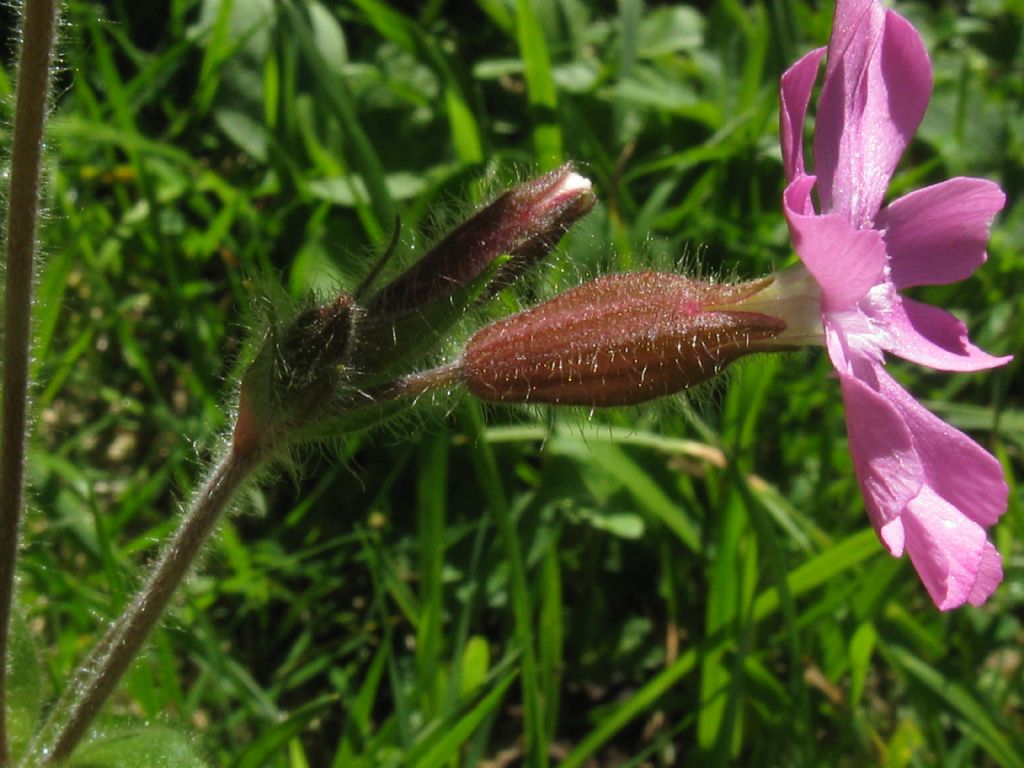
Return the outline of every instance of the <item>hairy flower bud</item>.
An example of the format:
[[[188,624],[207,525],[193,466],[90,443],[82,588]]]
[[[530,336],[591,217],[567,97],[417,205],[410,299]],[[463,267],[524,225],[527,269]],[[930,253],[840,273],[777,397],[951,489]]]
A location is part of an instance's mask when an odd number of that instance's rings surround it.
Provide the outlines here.
[[[330,401],[345,362],[352,348],[355,307],[353,298],[347,294],[342,294],[329,303],[303,312],[282,330],[271,330],[243,377],[240,389],[238,414],[233,439],[236,450],[252,450],[271,430],[291,428],[313,417],[318,407]]]
[[[732,361],[748,353],[779,346],[773,340],[787,328],[785,319],[745,309],[744,303],[772,284],[773,278],[735,285],[704,283],[673,274],[642,272],[606,276],[586,283],[536,307],[504,319],[478,332],[469,342],[460,361],[449,371],[479,398],[499,402],[563,404],[600,407],[635,404],[665,396],[712,378]]]
[[[414,312],[471,284],[501,256],[507,255],[512,258],[496,274],[490,286],[492,291],[512,281],[554,248],[573,223],[591,210],[596,201],[589,180],[574,172],[572,164],[565,164],[557,169],[507,191],[453,230],[420,260],[372,298],[367,309],[370,318],[393,318]]]

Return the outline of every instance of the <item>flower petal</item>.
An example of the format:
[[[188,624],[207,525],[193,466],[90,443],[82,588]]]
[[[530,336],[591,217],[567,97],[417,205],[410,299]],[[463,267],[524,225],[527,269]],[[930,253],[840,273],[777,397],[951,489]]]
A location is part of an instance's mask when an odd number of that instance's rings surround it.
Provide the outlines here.
[[[855,227],[870,227],[880,207],[894,169],[921,120],[930,97],[932,81],[931,65],[918,32],[903,18],[885,9],[875,0],[840,0],[837,5],[829,47],[825,80],[818,108],[814,144],[815,172],[819,180],[819,194],[823,211],[843,214]]]
[[[966,326],[958,319],[944,310],[904,298],[889,306],[884,322],[887,339],[882,346],[887,350],[907,360],[945,371],[971,371],[987,369],[1003,365],[1011,360],[1012,356],[997,357],[992,356],[970,343]]]
[[[926,486],[909,504],[902,517],[906,538],[906,548],[914,565],[933,600],[941,611],[958,607],[969,600],[977,604],[984,601],[1001,580],[1002,574],[997,553],[987,539],[985,530]]]
[[[895,555],[902,549],[902,536],[899,531],[882,532],[889,523],[900,516],[909,501],[919,494],[925,474],[917,453],[914,441],[900,411],[880,393],[856,377],[839,373],[841,383],[851,455],[870,519],[882,539]]]
[[[986,247],[992,218],[1004,206],[1005,196],[999,186],[987,180],[961,177],[952,179],[905,195],[882,210],[877,219],[878,228],[886,230],[885,237],[891,261],[892,279],[898,289],[918,285],[947,284],[964,279],[986,260]]]
[[[924,483],[968,518],[985,527],[992,526],[1007,509],[1008,490],[999,461],[966,435],[943,421],[926,409],[882,369],[877,369],[879,395],[890,407],[898,411],[908,432],[913,438],[915,458],[911,471],[916,475],[918,471],[917,464],[924,468]]]
[[[881,527],[878,531],[878,535],[894,557],[900,557],[903,553],[905,546],[905,531],[901,517],[896,517]]]
[[[816,182],[815,176],[799,175],[786,187],[783,196],[783,207],[785,211],[804,216],[814,216],[815,212],[811,194]]]
[[[809,52],[789,68],[781,78],[780,99],[780,134],[785,173],[788,181],[792,181],[797,175],[804,175],[805,171],[803,155],[803,132],[810,95],[817,76],[819,64],[826,51],[824,47]]]
[[[968,599],[972,605],[978,606],[986,602],[1003,578],[1000,555],[992,543],[987,540],[982,553],[982,558],[979,567],[976,580]]]
[[[808,198],[807,179],[813,177],[798,177],[787,189],[784,196],[784,208],[795,249],[806,267],[821,286],[824,311],[840,311],[853,308],[872,287],[883,280],[886,261],[885,245],[880,233],[873,230],[857,230],[841,215],[808,215],[804,212]]]

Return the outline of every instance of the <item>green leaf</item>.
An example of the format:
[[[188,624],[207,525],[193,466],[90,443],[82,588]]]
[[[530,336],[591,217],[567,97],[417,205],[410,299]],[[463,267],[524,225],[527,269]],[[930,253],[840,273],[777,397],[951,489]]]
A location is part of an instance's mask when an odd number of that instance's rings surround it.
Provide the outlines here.
[[[490,648],[486,638],[479,635],[474,635],[468,639],[461,663],[460,684],[459,694],[464,697],[472,694],[484,683],[487,677],[490,664]]]
[[[631,721],[648,710],[663,695],[697,666],[698,652],[692,648],[637,690],[632,696],[610,711],[572,750],[560,764],[560,768],[582,768],[596,751]]]
[[[394,203],[385,183],[385,171],[377,150],[362,123],[362,116],[357,109],[346,79],[335,75],[324,60],[318,47],[309,21],[298,8],[286,4],[284,17],[290,31],[299,44],[299,52],[312,70],[324,74],[313,81],[322,109],[334,116],[347,138],[349,164],[361,175],[366,187],[369,199],[361,202],[370,206],[365,212],[372,218],[364,219],[368,234],[375,238],[380,238],[384,227],[394,220]]]
[[[755,551],[744,551],[743,542],[749,525],[745,508],[739,494],[734,493],[714,511],[717,518],[716,548],[710,571],[706,616],[706,631],[710,634],[725,632],[737,623],[742,612],[744,592],[743,585],[744,559],[755,556]],[[703,752],[720,754],[731,742],[734,730],[737,726],[735,702],[739,695],[740,681],[734,676],[733,663],[726,657],[724,648],[705,653],[701,665],[701,695],[697,726],[697,741]]]
[[[565,664],[564,660],[566,631],[562,576],[559,565],[557,544],[553,544],[545,553],[542,564],[540,606],[538,628],[538,661],[540,689],[545,701],[544,713],[547,739],[554,741],[558,734],[559,714],[562,676]]]
[[[794,598],[826,582],[835,576],[876,555],[882,551],[873,529],[868,528],[850,536],[825,550],[789,573],[787,577],[787,584],[791,593]],[[773,587],[761,593],[753,604],[753,618],[759,621],[779,609],[779,592]]]
[[[165,768],[206,768],[208,764],[199,756],[188,738],[176,731],[158,725],[140,729],[125,731],[103,736],[80,747],[67,764],[68,768]]]
[[[920,659],[915,653],[898,646],[885,646],[881,649],[895,666],[902,669],[911,677],[929,689],[948,705],[957,715],[961,728],[973,738],[999,765],[1020,768],[1024,767],[1024,739],[996,714],[998,710],[989,703],[980,702],[962,685]]]
[[[338,747],[332,762],[332,768],[343,768],[352,764],[372,730],[372,711],[378,692],[388,658],[388,645],[382,644],[369,667],[359,691],[353,699],[345,701],[347,717]]]
[[[206,0],[202,3],[200,18],[192,33],[202,38],[204,54],[195,96],[196,113],[203,116],[216,103],[233,105],[246,108],[255,116],[262,106],[262,78],[263,66],[271,40],[270,33],[275,16],[273,0],[247,0],[235,2],[226,0]]]
[[[453,144],[460,159],[467,164],[480,163],[483,159],[483,150],[478,126],[474,115],[464,95],[451,75],[445,85],[445,99],[451,130]]]
[[[233,142],[252,159],[261,163],[266,162],[268,151],[266,129],[259,121],[245,112],[236,109],[226,108],[221,108],[214,111],[214,120],[227,137]]]
[[[541,26],[534,11],[532,0],[516,0],[517,36],[520,54],[524,62],[529,102],[535,113],[536,119],[533,131],[534,150],[542,169],[547,170],[561,164],[563,157],[561,130],[555,118],[557,107],[557,93],[552,71],[550,56]]]
[[[383,3],[376,0],[353,0],[353,4],[365,14],[366,20],[379,33],[406,51],[414,52],[416,48],[416,42],[414,30],[401,13],[392,9],[387,3]]]
[[[462,745],[491,713],[500,705],[505,693],[517,675],[513,672],[508,674],[475,706],[458,719],[432,731],[430,737],[416,745],[410,755],[408,764],[421,768],[435,768],[446,764],[456,758]]]
[[[546,447],[548,451],[577,458],[583,462],[588,462],[600,467],[606,475],[619,481],[631,493],[642,509],[654,518],[663,522],[690,550],[700,552],[700,537],[697,524],[681,510],[679,503],[669,497],[640,465],[618,446],[609,444],[588,443],[586,440],[559,434],[552,438]]]
[[[862,697],[868,670],[877,639],[877,633],[872,623],[864,623],[854,632],[849,644],[850,674],[850,707],[858,706]]]
[[[33,734],[41,709],[42,699],[40,666],[34,640],[20,612],[16,609],[12,616],[10,632],[7,686],[7,726],[12,758],[16,762]]]
[[[637,49],[640,56],[646,58],[653,58],[682,51],[697,51],[704,44],[704,18],[696,9],[687,6],[655,8],[643,18],[640,27]]]
[[[448,465],[449,444],[447,438],[437,435],[427,435],[421,441],[417,495],[417,525],[419,532],[419,593],[421,610],[416,633],[416,661],[421,681],[421,708],[429,717],[440,711],[444,697],[439,678],[440,660],[444,637],[444,591],[442,578],[446,543],[445,538],[445,518],[447,507]]]
[[[271,757],[277,754],[315,718],[337,700],[336,696],[328,695],[307,703],[294,711],[281,721],[266,729],[240,753],[231,764],[232,768],[261,768],[270,764]]]
[[[582,508],[577,510],[583,520],[596,529],[601,530],[623,539],[638,540],[642,538],[646,530],[644,519],[640,516],[629,512],[607,512]]]
[[[468,164],[480,163],[483,158],[483,150],[479,127],[457,78],[452,69],[446,62],[444,52],[437,46],[434,36],[425,33],[409,19],[378,0],[354,0],[354,4],[366,14],[367,20],[379,33],[412,54],[420,50],[444,84],[444,99],[449,119],[453,145],[460,160]]]
[[[314,2],[309,5],[309,11],[313,38],[323,60],[330,68],[333,74],[340,76],[344,76],[344,69],[348,59],[347,46],[343,30],[335,17],[322,3]]]
[[[345,176],[333,176],[309,181],[307,185],[308,190],[314,198],[326,201],[340,206],[354,207],[362,200],[367,199],[369,191],[362,177],[357,174],[349,174]],[[410,200],[422,194],[427,185],[426,179],[419,175],[403,172],[397,172],[384,177],[385,185],[393,200]]]
[[[510,593],[515,625],[514,632],[515,644],[520,655],[519,671],[523,701],[523,737],[525,748],[534,758],[530,765],[545,768],[549,764],[546,734],[544,728],[544,708],[546,703],[541,698],[532,604],[533,597],[528,585],[526,563],[518,535],[517,522],[513,509],[509,506],[492,447],[481,442],[472,454],[477,476],[499,533],[509,574]],[[470,402],[462,411],[472,439],[476,439],[483,432],[483,417],[478,403]]]

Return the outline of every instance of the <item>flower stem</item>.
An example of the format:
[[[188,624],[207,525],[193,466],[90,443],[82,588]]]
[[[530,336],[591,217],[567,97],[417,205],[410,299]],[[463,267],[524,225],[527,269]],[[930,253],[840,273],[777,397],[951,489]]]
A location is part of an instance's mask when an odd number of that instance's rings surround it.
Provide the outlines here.
[[[264,452],[231,450],[214,468],[184,517],[174,537],[164,550],[147,581],[120,619],[114,624],[80,668],[72,682],[72,699],[68,707],[58,705],[44,731],[60,730],[52,740],[45,734],[43,747],[36,752],[35,759],[44,765],[58,764],[67,759],[79,742],[165,610],[177,588],[185,577],[221,515],[249,476],[268,457]]]
[[[0,767],[10,764],[6,722],[6,677],[8,640],[23,492],[29,342],[31,333],[31,293],[39,207],[40,171],[44,125],[49,89],[49,76],[56,21],[56,0],[25,0],[22,39],[16,86],[17,92],[12,143],[7,218],[6,270],[2,388],[2,444],[0,448],[0,561]]]

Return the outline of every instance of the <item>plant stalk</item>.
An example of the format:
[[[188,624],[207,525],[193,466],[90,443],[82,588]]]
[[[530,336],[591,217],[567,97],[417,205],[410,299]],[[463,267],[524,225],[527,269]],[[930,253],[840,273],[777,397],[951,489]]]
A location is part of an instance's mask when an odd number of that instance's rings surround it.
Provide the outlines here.
[[[85,680],[71,693],[74,697],[68,707],[57,706],[46,729],[59,730],[51,742],[48,736],[34,758],[42,765],[60,764],[69,757],[165,611],[173,595],[187,574],[220,517],[240,488],[267,456],[264,452],[230,450],[214,468],[184,517],[172,540],[165,548],[147,581],[123,615],[111,628],[84,664],[93,667],[75,678]]]
[[[2,387],[0,463],[0,766],[8,766],[10,762],[6,720],[7,654],[23,493],[29,355],[33,269],[39,212],[40,173],[45,115],[49,97],[49,78],[56,23],[56,0],[26,0],[24,4],[21,51],[18,64],[7,217],[6,268]]]

